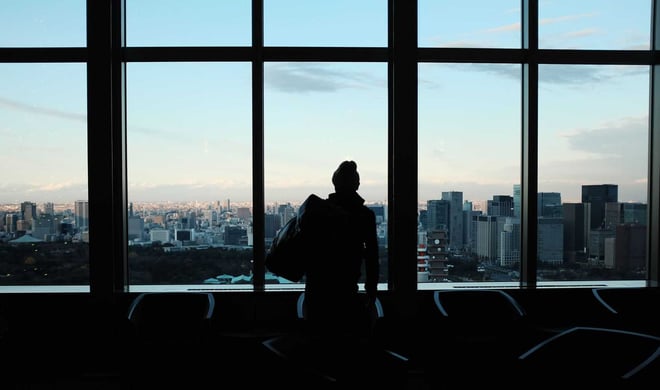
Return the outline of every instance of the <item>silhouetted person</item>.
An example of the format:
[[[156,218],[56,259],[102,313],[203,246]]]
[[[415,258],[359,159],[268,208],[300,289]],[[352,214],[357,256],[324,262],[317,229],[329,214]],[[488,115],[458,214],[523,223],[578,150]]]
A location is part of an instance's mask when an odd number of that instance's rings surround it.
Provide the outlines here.
[[[330,218],[315,225],[324,232],[322,242],[317,242],[309,256],[310,260],[306,274],[305,301],[308,328],[313,334],[328,340],[341,340],[351,342],[352,338],[364,336],[369,329],[369,310],[372,310],[376,297],[379,274],[379,260],[375,213],[364,205],[364,199],[357,193],[360,183],[360,179],[355,161],[343,161],[334,173],[331,179],[336,191],[328,196],[327,200],[337,207],[339,216],[335,218]],[[364,268],[365,274],[365,286],[366,294],[359,294],[358,284]]]

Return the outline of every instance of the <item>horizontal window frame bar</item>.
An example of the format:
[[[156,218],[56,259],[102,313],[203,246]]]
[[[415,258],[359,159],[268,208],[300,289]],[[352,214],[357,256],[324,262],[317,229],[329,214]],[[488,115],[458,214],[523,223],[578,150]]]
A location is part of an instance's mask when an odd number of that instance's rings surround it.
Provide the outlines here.
[[[263,59],[263,61],[314,61],[323,62],[327,61],[340,62],[387,62],[389,58],[389,52],[387,48],[368,48],[352,47],[348,48],[322,47],[265,47],[260,50],[250,47],[128,47],[123,49],[123,60],[129,62],[159,62],[182,61],[196,62],[213,61],[242,61],[249,62]]]
[[[390,60],[389,49],[385,47],[381,48],[365,47],[286,47],[265,47],[263,52],[265,61],[316,61],[323,62],[327,61],[340,62],[387,62]]]
[[[605,65],[655,65],[660,57],[656,51],[650,50],[609,50],[541,49],[537,50],[523,49],[466,48],[418,48],[418,62],[423,63],[436,62],[459,63],[502,63],[519,64],[524,63],[547,64]]]
[[[252,47],[128,47],[122,49],[122,60],[128,62],[201,62],[217,61],[251,62],[263,59],[263,61],[354,62],[388,62],[390,59],[389,48],[357,47],[265,47],[260,51]],[[541,49],[537,50],[493,48],[417,48],[417,62],[422,63],[444,62],[449,63],[505,63],[516,64],[527,63],[550,64],[600,65],[660,65],[660,53],[653,50],[611,50]],[[0,63],[49,63],[88,62],[89,56],[87,48],[50,47],[52,48],[0,48]]]
[[[87,62],[89,56],[87,47],[77,48],[66,48],[54,47],[52,48],[0,48],[0,63],[48,63]]]

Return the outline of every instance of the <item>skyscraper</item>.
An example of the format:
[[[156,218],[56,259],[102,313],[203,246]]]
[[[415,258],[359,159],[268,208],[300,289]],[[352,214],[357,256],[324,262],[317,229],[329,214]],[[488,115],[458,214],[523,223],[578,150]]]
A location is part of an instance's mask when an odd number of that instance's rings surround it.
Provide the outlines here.
[[[427,200],[427,230],[430,231],[438,230],[442,230],[449,231],[450,213],[450,202],[447,200]]]
[[[48,214],[49,215],[54,216],[55,214],[54,204],[52,202],[48,202],[43,204],[43,210],[44,214]]]
[[[521,239],[520,226],[520,222],[519,218],[511,217],[506,217],[502,230],[500,233],[499,254],[499,265],[504,266],[510,266],[520,262],[520,243]]]
[[[87,200],[76,200],[74,206],[74,218],[76,229],[79,231],[86,231],[89,227],[89,205]]]
[[[604,224],[605,216],[605,204],[608,202],[618,202],[618,185],[610,184],[602,184],[598,185],[582,185],[582,195],[581,197],[582,203],[587,203],[591,204],[591,214],[589,222],[589,229],[596,229],[600,227]]]
[[[453,250],[462,250],[464,247],[463,220],[463,193],[458,191],[451,191],[447,192],[442,192],[442,200],[449,201],[449,221],[448,225],[449,237],[449,247]]]
[[[517,218],[521,218],[521,188],[520,184],[514,184],[513,187],[513,193],[514,211],[513,216]]]
[[[37,214],[36,203],[27,201],[21,203],[21,218],[28,227],[30,230],[33,223],[33,220],[37,218]]]
[[[561,194],[557,192],[539,192],[537,195],[537,212],[539,217],[548,218],[562,218],[561,201]]]
[[[563,209],[563,243],[564,257],[567,262],[585,261],[586,252],[586,248],[588,241],[589,222],[585,210],[585,204],[581,203],[564,203],[562,207]]]
[[[512,196],[504,195],[494,195],[492,200],[488,200],[487,207],[487,214],[493,216],[500,216],[509,217],[513,216],[514,210],[514,201]]]

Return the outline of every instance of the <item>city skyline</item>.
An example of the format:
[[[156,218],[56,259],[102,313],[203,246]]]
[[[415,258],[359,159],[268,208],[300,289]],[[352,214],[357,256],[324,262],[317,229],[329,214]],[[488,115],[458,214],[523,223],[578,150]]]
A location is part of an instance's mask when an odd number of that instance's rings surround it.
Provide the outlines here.
[[[233,199],[237,202],[252,202],[251,63],[127,63],[127,152],[129,201],[140,202]],[[333,191],[330,178],[340,160],[356,159],[362,179],[360,194],[369,202],[387,202],[387,65],[383,63],[282,63],[265,63],[264,129],[265,187],[266,203],[301,202],[310,192],[323,196]],[[564,201],[579,201],[580,184],[618,183],[620,202],[647,202],[649,67],[629,66],[541,65],[539,69],[539,192],[560,192]],[[521,66],[508,64],[424,64],[419,65],[419,203],[439,197],[442,191],[462,191],[466,200],[485,201],[493,195],[508,194],[520,179]],[[5,161],[11,161],[0,177],[0,203],[19,203],[24,200],[61,203],[87,198],[87,149],[86,68],[84,63],[0,63],[0,143],[4,145]],[[264,2],[264,43],[268,46],[349,46],[386,47],[387,43],[387,1],[303,2]],[[251,45],[249,2],[196,2],[197,8],[185,2],[127,1],[127,42],[129,46]],[[543,0],[539,5],[539,47],[550,49],[648,49],[650,44],[650,1],[604,5],[594,0],[577,2]],[[453,3],[449,5],[424,0],[419,2],[419,47],[520,47],[520,1]],[[70,0],[34,9],[26,2],[11,2],[0,6],[0,47],[85,47],[85,0]]]
[[[230,210],[244,208],[252,208],[252,202],[236,202],[229,199],[218,199],[214,200],[190,200],[176,201],[172,200],[154,201],[129,201],[129,212],[138,208],[147,209],[157,208],[171,210],[182,208],[187,209],[198,209],[209,208],[214,205],[224,209]],[[48,207],[61,212],[72,209],[77,202],[88,202],[88,200],[79,199],[75,201],[58,203],[48,201],[38,202],[31,199],[24,199],[19,202],[11,203],[0,203],[0,212],[10,212],[20,208],[22,203],[35,203],[39,209]],[[487,199],[472,199],[462,198],[464,203],[471,203],[474,210],[480,210],[485,211],[488,202],[500,196],[507,196],[517,200],[520,193],[520,184],[513,186],[513,192],[493,194]],[[560,192],[552,191],[539,191],[538,196],[558,196],[562,204],[582,203],[582,200],[565,200]],[[457,193],[463,196],[464,191],[444,191],[436,197],[418,202],[418,209],[424,209],[427,205],[428,201],[441,200],[445,194]],[[295,207],[299,206],[301,202],[266,202],[266,213],[279,206],[288,205]],[[618,185],[613,183],[601,183],[597,184],[587,184],[580,186],[583,192],[585,186],[615,186],[618,192]],[[382,205],[387,206],[387,201],[365,201],[365,205]],[[638,204],[647,204],[644,202],[618,200],[617,203]]]

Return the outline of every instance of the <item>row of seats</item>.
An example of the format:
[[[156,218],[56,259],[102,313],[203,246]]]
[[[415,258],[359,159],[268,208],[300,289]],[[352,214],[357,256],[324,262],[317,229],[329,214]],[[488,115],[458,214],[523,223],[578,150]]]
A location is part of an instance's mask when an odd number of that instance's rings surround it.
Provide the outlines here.
[[[660,330],[649,316],[653,306],[644,308],[643,299],[656,306],[659,301],[646,289],[615,289],[593,288],[593,297],[611,319],[606,326],[575,323],[563,328],[548,328],[530,321],[524,307],[506,290],[492,289],[460,290],[437,290],[426,295],[429,301],[421,303],[435,310],[422,310],[419,316],[405,324],[389,319],[379,299],[372,314],[373,331],[366,339],[343,342],[335,339],[325,344],[304,338],[304,293],[300,294],[296,303],[298,326],[283,333],[264,339],[261,343],[267,353],[263,361],[270,367],[273,380],[307,388],[311,382],[317,387],[339,388],[346,384],[412,386],[413,381],[426,388],[435,384],[452,382],[457,383],[491,384],[543,378],[544,383],[576,383],[633,385],[659,379]],[[132,303],[128,316],[136,331],[135,336],[152,347],[159,340],[186,344],[202,342],[201,335],[207,334],[215,305],[213,295],[205,293],[153,293],[139,295]]]
[[[116,383],[117,388],[151,388],[178,383],[185,388],[230,382],[236,386],[281,385],[296,388],[340,388],[355,384],[407,388],[435,388],[450,382],[464,384],[509,384],[525,381],[561,384],[574,383],[633,385],[660,379],[660,323],[655,313],[660,303],[660,293],[654,288],[598,288],[569,291],[535,291],[483,289],[420,291],[415,317],[398,317],[395,303],[385,291],[374,307],[371,331],[364,339],[311,344],[305,337],[304,294],[260,295],[259,307],[244,303],[257,298],[247,294],[240,297],[205,292],[168,292],[131,295],[122,303],[106,305],[77,296],[20,296],[0,301],[0,341],[5,389],[12,379],[20,387],[27,382],[43,384],[51,380],[63,386],[39,388],[88,388],[89,383]],[[281,316],[275,321],[263,313],[264,305]]]
[[[388,322],[381,303],[377,301],[374,316],[377,322],[371,342],[357,346],[333,345],[320,353],[329,359],[311,359],[318,351],[316,345],[310,347],[294,333],[265,340],[264,345],[276,355],[287,361],[296,372],[303,370],[334,385],[343,380],[337,373],[346,373],[345,383],[355,382],[358,377],[363,384],[375,383],[407,385],[410,389],[413,381],[423,388],[431,388],[450,383],[466,383],[487,385],[512,383],[520,380],[539,381],[550,384],[601,384],[636,387],[651,380],[660,379],[660,329],[656,318],[652,314],[658,303],[658,296],[644,289],[616,289],[594,288],[591,292],[605,314],[613,314],[606,322],[595,318],[585,324],[575,323],[563,328],[548,328],[531,321],[522,305],[508,291],[495,289],[457,290],[438,290],[426,295],[433,300],[426,306],[436,309],[422,311],[420,316],[407,326]],[[376,370],[366,370],[362,363],[363,377],[353,371],[356,354],[358,362],[368,358],[375,362]],[[298,302],[298,317],[304,321],[302,309],[303,293]],[[592,326],[599,321],[603,321],[600,326]],[[337,365],[344,367],[344,371],[338,370]]]

